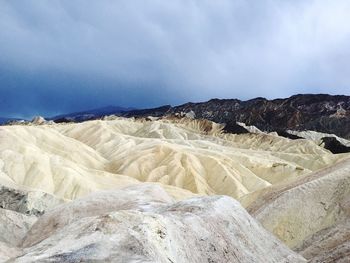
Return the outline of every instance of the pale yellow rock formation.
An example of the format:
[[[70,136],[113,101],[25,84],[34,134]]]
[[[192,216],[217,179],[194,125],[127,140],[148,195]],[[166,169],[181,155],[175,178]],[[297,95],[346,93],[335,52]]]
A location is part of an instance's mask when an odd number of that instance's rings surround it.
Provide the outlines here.
[[[350,251],[350,241],[349,243],[350,232],[350,159],[348,158],[328,168],[313,173],[305,177],[288,184],[281,184],[264,189],[257,199],[248,206],[248,211],[270,231],[291,248],[298,251],[308,259],[315,259],[311,262],[346,262],[345,258],[349,259]]]
[[[294,179],[336,162],[344,157],[344,155],[334,155],[312,142],[304,140],[293,141],[285,138],[264,134],[225,135],[221,133],[222,126],[208,121],[199,121],[186,119],[150,121],[138,121],[118,118],[110,121],[92,121],[76,124],[30,126],[0,126],[0,181],[4,184],[26,186],[56,195],[61,198],[73,199],[98,190],[118,188],[143,182],[158,182],[166,186],[176,197],[189,196],[193,194],[223,194],[238,198],[277,183]]]
[[[55,124],[0,126],[0,201],[0,219],[3,224],[0,228],[0,262],[21,255],[17,262],[37,262],[41,260],[77,259],[83,254],[94,260],[125,259],[129,262],[155,259],[161,263],[173,258],[177,262],[203,262],[206,256],[216,263],[223,259],[229,262],[304,262],[303,258],[292,252],[266,232],[233,200],[227,197],[203,197],[203,195],[227,195],[238,199],[263,226],[292,248],[314,262],[331,262],[337,257],[344,259],[349,252],[349,225],[350,167],[349,154],[333,154],[309,140],[292,140],[272,134],[261,133],[236,135],[222,133],[223,126],[209,121],[184,118],[148,119],[140,120],[119,118],[114,116],[103,120],[72,124]],[[36,220],[32,215],[40,217],[31,230],[27,232]],[[163,229],[169,231],[163,241]],[[175,244],[177,251],[172,250],[170,243]],[[138,245],[132,245],[129,240],[134,240]],[[203,233],[207,235],[207,239],[200,237]],[[121,254],[111,254],[111,249]],[[81,197],[86,198],[68,202]]]

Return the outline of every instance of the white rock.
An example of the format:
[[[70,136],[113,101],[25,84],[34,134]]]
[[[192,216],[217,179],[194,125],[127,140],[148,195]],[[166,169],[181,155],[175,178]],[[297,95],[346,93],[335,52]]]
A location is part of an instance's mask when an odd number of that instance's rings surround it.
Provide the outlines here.
[[[19,189],[12,188],[4,186],[0,186],[0,207],[9,210],[15,211],[23,214],[30,215],[39,215],[43,214],[46,210],[64,202],[64,200],[58,198],[52,195],[39,191]]]
[[[160,119],[160,117],[149,116],[145,118],[147,121],[155,121]]]
[[[37,116],[32,119],[32,124],[36,125],[40,125],[45,124],[46,120],[42,117],[41,116]]]
[[[263,224],[263,226],[274,234],[291,248],[298,251],[308,259],[315,258],[315,262],[332,262],[334,261],[327,261],[326,258],[346,259],[350,252],[349,238],[350,234],[350,158],[330,167],[313,173],[308,176],[287,184],[278,185],[265,189],[261,195],[248,207],[248,211]],[[319,259],[325,258],[325,261]]]
[[[260,226],[241,206],[238,202],[228,197],[221,196],[194,198],[176,203],[162,190],[158,187],[148,185],[111,192],[96,193],[86,198],[74,201],[67,205],[63,205],[43,215],[31,229],[24,242],[23,254],[12,262],[84,262],[88,261],[119,262],[177,262],[181,263],[222,262],[259,263],[264,262],[279,263],[306,262],[303,258],[290,250]]]
[[[7,244],[0,241],[0,262],[8,262],[9,259],[14,258],[19,255],[20,255],[21,251],[21,250],[15,247],[10,246]]]
[[[195,112],[193,112],[192,110],[190,111],[186,113],[185,112],[185,117],[192,119],[194,119],[196,116]]]
[[[261,130],[254,126],[249,126],[244,123],[240,122],[237,122],[237,124],[246,129],[251,133],[261,134],[265,133],[261,131]]]
[[[19,245],[22,241],[28,231],[37,219],[35,216],[27,216],[13,211],[0,208],[0,242],[9,246],[15,247]]]

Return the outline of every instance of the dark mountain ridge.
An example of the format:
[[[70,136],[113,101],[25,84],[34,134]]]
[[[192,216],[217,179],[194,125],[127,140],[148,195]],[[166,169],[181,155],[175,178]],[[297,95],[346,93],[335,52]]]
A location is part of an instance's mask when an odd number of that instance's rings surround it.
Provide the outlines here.
[[[248,125],[253,125],[262,130],[267,131],[284,131],[288,129],[295,130],[311,130],[338,135],[338,136],[350,139],[350,96],[338,95],[316,94],[299,94],[283,99],[277,99],[269,100],[261,97],[245,101],[237,99],[212,99],[206,102],[194,103],[190,102],[185,104],[173,107],[167,106],[152,109],[129,111],[123,114],[123,116],[130,117],[140,117],[153,116],[160,117],[166,115],[186,113],[191,111],[195,113],[196,118],[202,118],[214,121],[220,123],[226,123],[228,127],[233,125],[237,122],[242,122]]]
[[[239,122],[255,126],[261,130],[269,132],[273,131],[286,136],[287,129],[294,130],[312,130],[336,135],[350,140],[350,96],[339,95],[315,94],[299,94],[283,99],[282,98],[270,100],[260,97],[244,101],[237,99],[212,99],[206,102],[200,102],[198,103],[190,102],[177,106],[166,105],[155,108],[136,110],[135,109],[111,106],[85,111],[59,115],[48,119],[57,122],[79,122],[89,120],[99,119],[107,115],[116,115],[126,117],[149,117],[147,116],[161,117],[169,115],[174,115],[183,116],[187,113],[191,112],[191,116],[200,119],[207,119],[219,123],[226,123],[226,132],[235,133],[248,132],[236,123]],[[0,122],[10,121],[7,118],[0,118]]]

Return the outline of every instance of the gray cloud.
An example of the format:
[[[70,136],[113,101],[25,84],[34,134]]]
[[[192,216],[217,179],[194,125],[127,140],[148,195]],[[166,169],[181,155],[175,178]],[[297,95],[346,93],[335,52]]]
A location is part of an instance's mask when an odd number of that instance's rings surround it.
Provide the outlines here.
[[[143,1],[139,0],[59,1],[46,1],[42,0],[22,1],[0,1],[0,115],[28,115],[40,112],[50,114],[111,104],[144,107],[167,103],[175,104],[191,100],[196,101],[217,97],[236,97],[244,99],[258,96],[271,97],[282,97],[297,93],[334,93],[349,94],[350,74],[350,2],[346,0],[273,1],[219,0],[181,0],[167,1],[157,0]]]

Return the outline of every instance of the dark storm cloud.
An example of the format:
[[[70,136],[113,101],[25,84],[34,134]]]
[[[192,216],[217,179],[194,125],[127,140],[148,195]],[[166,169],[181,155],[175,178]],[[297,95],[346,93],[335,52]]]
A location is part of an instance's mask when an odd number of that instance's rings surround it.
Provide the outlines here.
[[[213,97],[236,97],[240,98],[288,96],[294,93],[320,92],[349,94],[350,74],[350,16],[350,2],[346,0],[289,1],[203,0],[186,0],[114,1],[110,0],[80,1],[46,1],[41,0],[23,1],[0,1],[0,115],[29,115],[39,113],[51,114],[112,104],[116,105],[145,107],[166,103],[174,104],[191,100],[204,100]]]

